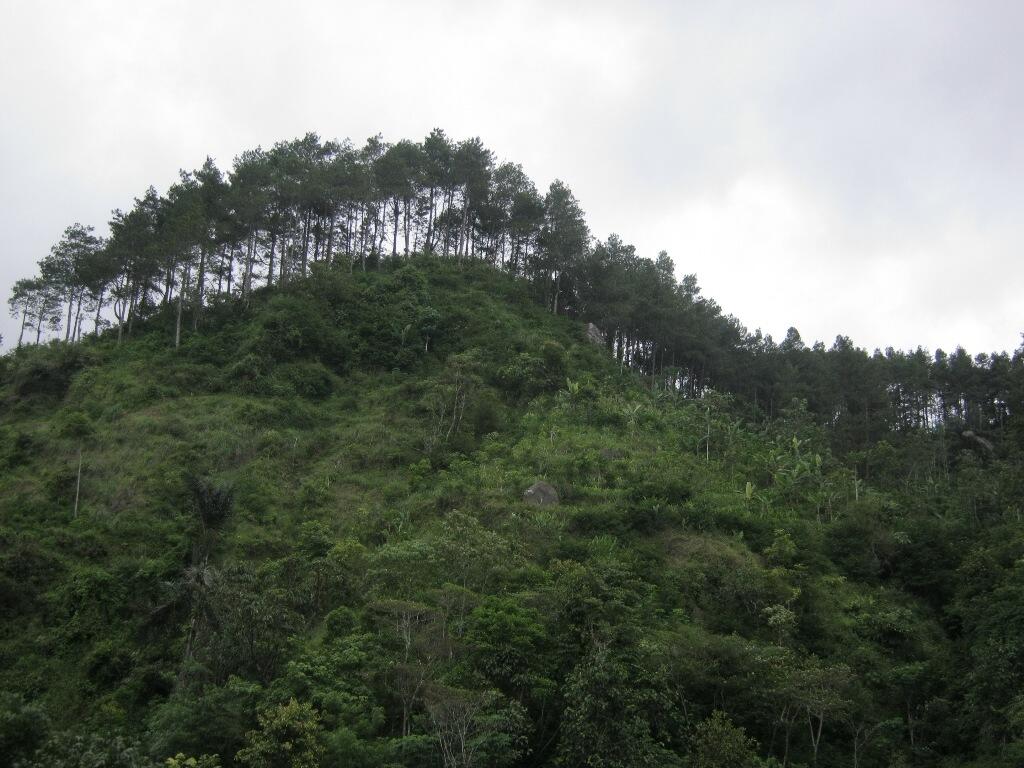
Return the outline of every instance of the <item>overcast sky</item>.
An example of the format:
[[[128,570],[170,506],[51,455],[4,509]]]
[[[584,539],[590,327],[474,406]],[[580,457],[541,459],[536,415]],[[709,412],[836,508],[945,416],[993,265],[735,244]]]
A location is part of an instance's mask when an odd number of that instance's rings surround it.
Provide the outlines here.
[[[795,325],[808,343],[846,334],[863,347],[965,347],[972,352],[1017,349],[1024,326],[1024,43],[1024,2],[689,3],[685,2],[254,2],[57,2],[0,0],[0,288],[5,302],[14,280],[29,275],[66,225],[79,220],[105,231],[111,208],[126,207],[151,184],[163,191],[181,168],[196,168],[209,153],[226,169],[242,150],[315,131],[325,138],[422,138],[436,125],[455,138],[479,136],[500,160],[518,161],[542,189],[559,177],[573,189],[597,238],[615,232],[648,257],[667,249],[681,275],[694,271],[705,293],[746,324],[780,339]],[[11,342],[18,330],[4,312],[0,332]]]

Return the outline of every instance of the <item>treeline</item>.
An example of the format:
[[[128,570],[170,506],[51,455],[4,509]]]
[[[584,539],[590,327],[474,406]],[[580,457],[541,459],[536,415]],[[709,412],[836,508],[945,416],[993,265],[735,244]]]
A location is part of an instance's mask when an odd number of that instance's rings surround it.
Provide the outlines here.
[[[795,399],[806,401],[811,412],[832,429],[838,451],[864,449],[889,432],[954,423],[976,431],[1001,433],[1024,396],[1023,352],[971,356],[958,347],[952,354],[890,351],[869,355],[841,335],[829,349],[819,342],[809,349],[793,327],[781,343],[746,328],[702,295],[693,274],[677,280],[673,262],[664,251],[652,261],[614,235],[595,242],[572,190],[556,180],[543,195],[518,163],[499,163],[478,138],[455,142],[437,128],[421,142],[386,143],[377,135],[358,148],[348,141],[323,141],[315,134],[242,153],[225,174],[209,157],[200,169],[184,173],[162,196],[151,186],[129,211],[114,210],[107,240],[81,224],[72,225],[39,265],[39,275],[15,283],[8,305],[20,324],[17,346],[51,336],[69,343],[113,325],[120,340],[136,322],[162,310],[175,312],[174,345],[180,344],[183,328],[199,328],[205,307],[229,299],[247,300],[254,290],[310,275],[317,265],[349,270],[378,268],[387,261],[422,253],[455,260],[483,260],[529,281],[538,300],[553,311],[595,323],[619,362],[651,377],[652,384],[696,398],[712,388],[742,396],[756,415],[771,417]]]

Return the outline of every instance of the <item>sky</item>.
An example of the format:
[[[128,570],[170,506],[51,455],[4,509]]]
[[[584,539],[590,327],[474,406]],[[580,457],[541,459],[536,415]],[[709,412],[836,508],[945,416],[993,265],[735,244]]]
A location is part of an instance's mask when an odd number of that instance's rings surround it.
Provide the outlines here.
[[[421,139],[437,126],[456,139],[479,136],[500,160],[518,161],[542,189],[558,177],[572,188],[597,239],[616,232],[646,257],[667,249],[680,276],[695,272],[704,293],[748,326],[781,340],[794,325],[807,343],[845,335],[864,348],[966,348],[972,353],[1017,349],[1024,326],[1024,140],[1020,137],[1024,112],[1024,2],[862,1],[850,2],[501,2],[434,0],[418,2],[102,1],[0,0],[0,291],[5,301],[16,278],[29,276],[67,225],[79,221],[105,232],[111,209],[126,208],[151,184],[163,192],[181,169],[198,168],[209,154],[225,169],[245,149],[315,132],[324,138]],[[18,325],[4,313],[0,327],[9,348]]]

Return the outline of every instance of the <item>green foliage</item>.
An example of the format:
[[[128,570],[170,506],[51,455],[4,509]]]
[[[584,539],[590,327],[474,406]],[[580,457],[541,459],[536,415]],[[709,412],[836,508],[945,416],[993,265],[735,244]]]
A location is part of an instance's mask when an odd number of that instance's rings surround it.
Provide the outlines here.
[[[247,745],[236,754],[237,764],[254,768],[318,768],[323,750],[318,714],[310,705],[298,702],[293,698],[287,703],[259,714],[259,730],[250,731],[246,737]]]
[[[19,768],[158,768],[158,764],[148,758],[138,743],[120,736],[106,736],[95,734],[89,736],[58,734],[47,741],[35,754],[31,760],[14,764]]]
[[[679,758],[666,748],[664,742],[674,735],[660,732],[662,728],[670,728],[680,715],[659,681],[637,669],[632,660],[600,647],[579,663],[567,678],[565,694],[566,704],[560,748],[561,760],[567,765],[589,765],[601,768],[622,768],[651,765],[681,765]]]
[[[766,765],[757,755],[756,742],[746,736],[742,728],[736,727],[722,711],[716,710],[711,716],[697,725],[691,737],[689,760],[687,764],[690,768],[759,768]]]
[[[447,686],[433,685],[426,694],[426,708],[435,734],[441,748],[442,761],[445,768],[472,768],[476,766],[494,766],[498,768],[514,765],[524,751],[526,744],[526,720],[522,707],[514,701],[510,702],[491,691],[472,691]]]
[[[165,762],[164,768],[221,768],[220,758],[214,755],[202,755],[198,758],[189,756],[179,753],[173,757],[169,757]]]
[[[37,347],[19,352],[13,359],[13,363],[5,372],[5,382],[13,393],[20,397],[51,398],[58,399],[65,394],[74,375],[89,363],[90,355],[88,351],[76,346],[55,345],[50,347]]]
[[[151,305],[134,318],[133,334],[23,350],[5,358],[0,381],[0,510],[0,656],[0,748],[21,766],[411,765],[844,765],[880,767],[1019,764],[1024,676],[1020,455],[1009,426],[993,448],[948,428],[907,427],[874,441],[871,392],[804,389],[803,400],[765,420],[744,396],[708,392],[687,365],[660,368],[642,338],[670,331],[606,302],[612,354],[550,308],[586,314],[580,299],[605,269],[643,281],[652,297],[669,283],[609,242],[589,276],[552,272],[530,288],[476,261],[436,258],[340,258],[299,267],[293,237],[284,283],[212,301],[176,350],[166,343],[176,315]],[[846,344],[819,354],[789,341],[782,353],[795,366],[843,364],[859,377],[860,356]],[[523,491],[540,478],[558,488],[558,504],[524,505]],[[437,221],[433,247],[455,253],[462,219]],[[379,176],[402,211],[407,190],[391,172]],[[274,155],[287,165],[316,150],[312,140]],[[331,184],[368,184],[342,159]],[[479,185],[479,150],[467,145],[460,162]],[[828,427],[819,417],[841,400]],[[724,363],[703,349],[709,370]]]
[[[260,699],[260,687],[237,678],[230,678],[225,684],[178,688],[154,709],[148,723],[148,730],[151,735],[150,752],[155,755],[198,754],[207,753],[228,757],[232,756],[244,745],[246,733],[254,726],[254,711]]]
[[[473,609],[468,618],[466,629],[466,640],[472,649],[474,668],[507,695],[514,695],[540,705],[555,693],[555,685],[550,676],[554,671],[548,656],[550,652],[544,626],[537,612],[510,598],[490,597]]]
[[[514,399],[529,399],[541,393],[555,390],[564,382],[566,366],[564,351],[557,342],[545,341],[541,348],[539,356],[523,351],[511,362],[498,369],[496,379],[501,389]]]
[[[42,709],[26,702],[18,696],[10,693],[1,693],[0,698],[0,752],[11,765],[32,756],[48,734],[50,726],[49,719]]]
[[[87,415],[79,411],[65,411],[56,416],[52,425],[60,437],[79,440],[89,437],[94,431],[94,426]]]

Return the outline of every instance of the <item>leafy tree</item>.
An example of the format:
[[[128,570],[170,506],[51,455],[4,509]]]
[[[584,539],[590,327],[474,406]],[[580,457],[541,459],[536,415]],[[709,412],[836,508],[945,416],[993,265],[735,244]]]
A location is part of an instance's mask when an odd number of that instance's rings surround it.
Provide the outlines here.
[[[589,234],[581,207],[568,187],[557,179],[551,185],[544,199],[544,223],[539,236],[540,252],[535,255],[534,268],[544,287],[544,292],[553,313],[558,314],[559,302],[563,290],[572,290],[573,267],[583,255],[588,244]]]
[[[689,759],[687,765],[691,768],[758,768],[767,764],[757,757],[757,746],[755,741],[747,737],[743,729],[735,726],[724,712],[716,710],[711,716],[698,724],[695,728],[690,740]]]
[[[323,737],[319,724],[319,714],[308,704],[299,702],[293,698],[289,702],[259,713],[259,729],[247,733],[247,745],[234,756],[238,764],[252,768],[319,768],[324,748],[322,742]]]
[[[667,735],[659,732],[662,722],[670,723],[674,718],[670,699],[660,690],[656,681],[643,677],[631,659],[599,646],[592,654],[581,660],[566,680],[565,696],[566,708],[563,716],[559,752],[561,758],[566,764],[587,765],[603,768],[620,768],[649,765],[680,765],[680,760],[663,746]]]
[[[472,768],[476,766],[512,766],[523,753],[525,742],[525,723],[521,707],[513,702],[503,702],[497,693],[470,691],[435,684],[428,689],[426,706],[440,749],[444,768]]]

